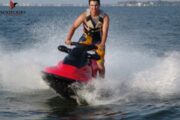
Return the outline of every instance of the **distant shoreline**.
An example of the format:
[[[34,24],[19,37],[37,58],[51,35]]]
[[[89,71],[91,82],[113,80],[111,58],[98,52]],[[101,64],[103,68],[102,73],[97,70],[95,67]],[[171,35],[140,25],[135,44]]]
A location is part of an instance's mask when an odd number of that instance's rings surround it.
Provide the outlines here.
[[[156,6],[180,6],[180,1],[148,1],[144,2],[136,1],[128,1],[126,2],[118,2],[115,4],[102,4],[102,8],[104,6],[109,6],[112,7],[110,6],[114,7],[112,6],[123,7],[141,7]],[[18,4],[18,6],[25,7],[86,7],[89,5],[81,4],[36,4],[20,3],[22,4]],[[0,3],[0,6],[9,6],[9,4],[4,4]]]

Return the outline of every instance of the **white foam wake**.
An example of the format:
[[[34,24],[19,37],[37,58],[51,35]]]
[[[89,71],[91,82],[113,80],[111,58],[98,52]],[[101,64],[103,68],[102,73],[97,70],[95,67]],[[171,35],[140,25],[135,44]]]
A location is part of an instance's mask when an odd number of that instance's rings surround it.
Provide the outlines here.
[[[126,59],[126,61],[119,61],[119,66],[114,58],[109,67],[109,70],[107,70],[107,75],[105,80],[100,80],[98,79],[94,80],[90,83],[83,89],[78,92],[81,97],[86,100],[89,104],[94,105],[121,103],[120,101],[126,102],[127,101],[131,101],[139,99],[147,99],[152,98],[161,99],[166,98],[177,97],[180,95],[180,91],[179,87],[180,83],[180,61],[179,63],[180,55],[178,52],[174,52],[170,53],[163,57],[151,56],[141,54],[136,52],[134,53],[126,53],[126,57],[120,59]],[[136,57],[138,59],[132,59]],[[117,53],[120,54],[122,53]]]
[[[27,38],[28,40],[32,42],[31,46],[27,46],[30,48],[26,48],[19,50],[13,51],[9,51],[1,50],[0,53],[0,83],[1,89],[4,89],[9,90],[15,92],[22,92],[28,90],[47,89],[48,87],[43,81],[41,77],[41,72],[45,67],[49,66],[56,65],[58,61],[64,57],[64,54],[60,54],[60,53],[57,49],[57,47],[61,42],[63,45],[64,41],[60,38],[65,38],[66,34],[64,32],[58,24],[61,24],[61,20],[57,22],[58,19],[55,18],[54,20],[52,19],[48,21],[41,21],[31,26],[29,30],[29,34],[32,34],[32,38]],[[3,43],[2,45],[0,41],[0,49],[4,48],[5,46],[2,47]],[[33,39],[38,40],[40,41],[32,41],[30,40],[35,40]],[[6,39],[4,38],[0,38],[1,39]]]

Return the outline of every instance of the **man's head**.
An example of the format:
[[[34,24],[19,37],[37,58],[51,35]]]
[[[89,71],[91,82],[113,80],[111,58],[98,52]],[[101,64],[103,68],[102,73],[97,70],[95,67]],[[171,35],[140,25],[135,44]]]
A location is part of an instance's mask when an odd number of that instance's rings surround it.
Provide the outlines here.
[[[100,0],[89,0],[89,6],[91,1],[96,1],[100,7]]]
[[[91,15],[95,16],[99,14],[100,2],[100,0],[89,0],[89,7]]]

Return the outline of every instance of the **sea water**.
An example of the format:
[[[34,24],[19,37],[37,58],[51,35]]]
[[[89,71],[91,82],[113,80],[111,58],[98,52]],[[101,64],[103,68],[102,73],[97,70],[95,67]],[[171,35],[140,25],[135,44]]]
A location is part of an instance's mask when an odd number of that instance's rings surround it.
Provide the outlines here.
[[[23,14],[16,15],[0,14],[0,104],[0,119],[5,120],[15,119],[20,120],[33,120],[78,119],[98,119],[153,120],[180,120],[180,114],[180,39],[180,8],[175,6],[168,6],[162,7],[158,7],[102,7],[103,10],[109,14],[110,20],[109,33],[106,46],[105,67],[106,65],[106,77],[104,80],[100,79],[95,79],[85,86],[81,90],[77,91],[78,95],[86,101],[89,105],[80,104],[70,101],[62,99],[44,83],[41,77],[41,71],[47,66],[56,65],[59,60],[63,59],[66,54],[58,51],[56,46],[63,44],[69,30],[73,22],[81,12],[82,13],[87,7],[17,7],[12,11],[23,11]],[[74,33],[73,41],[77,41],[82,33],[82,26]],[[0,6],[0,11],[9,11],[9,8]]]

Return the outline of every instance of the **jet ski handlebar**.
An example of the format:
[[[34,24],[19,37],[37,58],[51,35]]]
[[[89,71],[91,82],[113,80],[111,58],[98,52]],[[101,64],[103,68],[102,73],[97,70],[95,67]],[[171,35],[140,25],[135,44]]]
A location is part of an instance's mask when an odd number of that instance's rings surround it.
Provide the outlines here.
[[[70,53],[71,49],[66,47],[67,46],[61,45],[59,45],[58,48],[58,50],[66,53]]]
[[[88,59],[99,60],[100,58],[100,57],[97,53],[93,54],[87,53],[87,55]]]
[[[93,50],[99,48],[97,46],[92,44],[90,45],[85,44],[77,42],[71,42],[72,47],[73,46],[80,47],[84,50],[87,51]],[[66,47],[67,46],[61,45],[59,47],[58,45],[58,50],[63,52],[68,53],[72,50],[71,49]]]
[[[71,42],[70,46],[71,45],[72,45],[76,46],[81,44],[78,42]]]
[[[83,50],[87,51],[95,49],[97,49],[97,46],[93,45],[88,45],[77,42],[72,42],[71,45],[83,47]],[[59,45],[61,46],[58,46],[58,50],[66,53],[69,53],[73,50],[71,48],[67,48],[67,47],[63,45]],[[93,54],[87,53],[88,60],[89,59],[99,60],[100,58],[100,56],[96,53]]]

